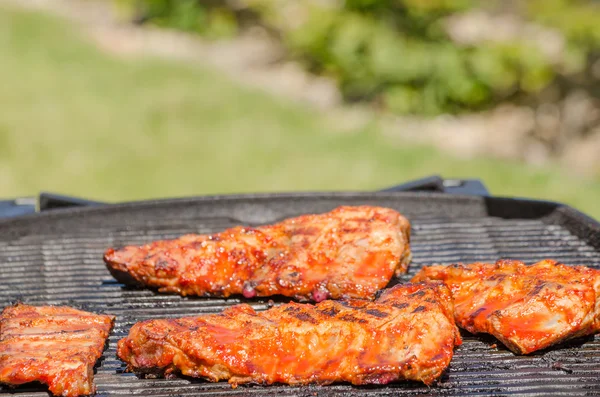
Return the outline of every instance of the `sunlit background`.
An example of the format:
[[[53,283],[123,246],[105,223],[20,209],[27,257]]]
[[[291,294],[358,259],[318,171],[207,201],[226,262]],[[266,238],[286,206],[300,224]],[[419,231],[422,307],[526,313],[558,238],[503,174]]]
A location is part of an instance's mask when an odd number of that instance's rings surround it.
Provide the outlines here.
[[[494,195],[540,198],[568,203],[600,219],[600,6],[594,1],[543,0],[478,2],[465,0],[211,0],[0,0],[0,198],[32,196],[44,191],[108,201],[115,201],[223,193],[332,190],[375,190],[436,173],[447,178],[480,178]]]

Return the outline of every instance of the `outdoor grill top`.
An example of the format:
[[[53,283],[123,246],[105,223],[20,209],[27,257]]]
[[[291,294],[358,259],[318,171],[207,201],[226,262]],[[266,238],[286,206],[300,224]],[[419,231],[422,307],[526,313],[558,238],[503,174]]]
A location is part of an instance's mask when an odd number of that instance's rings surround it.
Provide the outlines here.
[[[116,324],[103,357],[98,364],[95,379],[99,395],[144,395],[159,396],[200,395],[279,396],[346,395],[450,395],[529,394],[538,395],[561,394],[600,394],[600,336],[583,338],[527,356],[515,356],[492,337],[464,334],[464,344],[457,348],[449,369],[437,385],[430,387],[417,383],[400,382],[385,386],[356,387],[346,384],[300,387],[278,385],[266,386],[243,386],[233,389],[226,382],[212,383],[192,378],[160,379],[138,379],[134,374],[124,373],[124,365],[115,356],[116,341],[125,336],[133,323],[150,318],[186,316],[218,312],[227,306],[247,301],[257,310],[267,309],[268,299],[215,299],[158,294],[154,291],[123,286],[111,277],[102,260],[105,248],[130,244],[140,244],[159,239],[176,237],[185,233],[205,233],[216,232],[235,225],[259,225],[306,213],[326,212],[341,204],[365,204],[386,206],[400,211],[411,220],[413,261],[408,274],[395,282],[406,281],[425,264],[440,263],[494,261],[500,258],[518,259],[531,263],[546,258],[553,258],[567,264],[583,264],[600,269],[600,225],[591,219],[567,207],[552,203],[488,197],[447,195],[435,193],[306,193],[301,194],[228,196],[132,203],[103,207],[60,210],[36,215],[0,220],[0,303],[4,306],[20,300],[32,304],[63,304],[117,316]],[[16,389],[20,396],[48,396],[43,387],[27,385]],[[0,395],[11,392],[9,388],[1,387]],[[277,305],[287,299],[275,299]]]

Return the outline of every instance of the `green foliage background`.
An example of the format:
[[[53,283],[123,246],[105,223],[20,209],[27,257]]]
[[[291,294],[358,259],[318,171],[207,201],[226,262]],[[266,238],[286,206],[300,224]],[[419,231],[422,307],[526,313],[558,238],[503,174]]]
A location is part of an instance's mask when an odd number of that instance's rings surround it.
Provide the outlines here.
[[[505,100],[519,101],[536,96],[560,77],[580,74],[596,59],[600,49],[600,6],[592,0],[524,0],[520,2],[456,0],[348,0],[344,1],[292,0],[115,0],[126,12],[137,20],[199,33],[211,37],[231,36],[250,24],[262,25],[283,43],[289,52],[289,56],[302,61],[313,72],[334,77],[348,101],[367,100],[387,110],[399,113],[436,114],[486,108]],[[443,26],[449,16],[483,7],[495,14],[506,13],[515,15],[520,19],[556,29],[565,37],[567,45],[562,60],[550,59],[531,42],[520,40],[509,42],[490,41],[472,45],[458,45],[451,41]]]
[[[103,51],[82,32],[79,25],[46,13],[5,8],[0,1],[0,75],[8,77],[0,85],[0,184],[3,198],[30,196],[46,191],[110,202],[156,198],[214,194],[293,191],[378,190],[405,181],[439,173],[446,178],[480,178],[494,196],[535,198],[565,202],[600,220],[600,177],[589,178],[573,175],[567,167],[553,163],[540,167],[486,157],[459,159],[430,147],[388,137],[374,124],[354,128],[339,126],[339,119],[279,97],[236,83],[217,71],[203,66],[148,56],[121,57]]]

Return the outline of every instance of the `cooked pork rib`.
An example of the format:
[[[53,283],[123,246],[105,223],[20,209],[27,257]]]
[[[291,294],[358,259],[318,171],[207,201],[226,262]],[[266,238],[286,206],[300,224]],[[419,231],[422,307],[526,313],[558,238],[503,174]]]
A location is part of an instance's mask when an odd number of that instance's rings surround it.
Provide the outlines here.
[[[4,309],[0,317],[0,382],[15,385],[38,381],[47,385],[52,394],[69,397],[92,394],[96,391],[93,382],[93,367],[101,355],[114,320],[112,316],[95,314],[67,307],[44,306],[38,307],[22,304],[18,304]]]
[[[121,249],[109,249],[105,254],[104,259],[113,276],[122,282],[135,283],[157,288],[162,292],[174,292],[184,295],[225,296],[242,293],[245,297],[283,295],[302,300],[312,299],[318,302],[327,298],[373,298],[376,292],[387,285],[393,275],[405,272],[410,258],[409,240],[410,226],[408,220],[394,210],[379,207],[363,206],[354,207],[344,206],[325,214],[300,216],[272,225],[257,227],[237,227],[212,235],[187,235],[174,240],[157,241],[143,246],[128,246]]]
[[[402,379],[415,380],[430,384],[440,376],[451,360],[454,346],[461,343],[459,332],[453,321],[451,296],[443,283],[398,285],[384,292],[375,302],[354,299],[338,301],[327,300],[315,305],[292,302],[257,313],[250,305],[242,304],[227,309],[220,314],[206,315],[193,318],[150,320],[135,324],[127,337],[118,342],[118,356],[127,363],[128,369],[139,373],[170,374],[178,372],[195,377],[204,377],[212,381],[227,379],[233,385],[252,382],[263,384],[281,383],[294,384],[327,384],[344,381],[356,384],[383,384]]]
[[[511,260],[500,260],[495,264],[475,263],[467,265],[461,264],[446,266],[429,266],[424,268],[413,278],[412,282],[439,280],[444,282],[450,288],[454,301],[456,323],[461,327],[473,333],[491,333],[515,353],[527,354],[569,339],[594,333],[600,331],[600,271],[582,266],[567,266],[552,260],[545,260],[528,267],[523,262]]]

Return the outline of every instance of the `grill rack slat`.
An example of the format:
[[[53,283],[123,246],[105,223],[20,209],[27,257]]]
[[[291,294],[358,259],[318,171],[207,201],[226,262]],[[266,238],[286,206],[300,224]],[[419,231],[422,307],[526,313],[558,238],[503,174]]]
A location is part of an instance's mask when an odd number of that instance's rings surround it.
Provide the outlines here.
[[[328,195],[298,199],[257,199],[258,205],[244,205],[243,200],[220,204],[200,200],[171,206],[167,202],[156,211],[151,207],[131,213],[126,210],[79,210],[63,215],[58,213],[34,222],[0,223],[0,304],[13,304],[16,299],[33,304],[65,304],[93,311],[116,314],[117,320],[106,350],[96,369],[96,379],[99,395],[149,395],[156,396],[191,395],[214,396],[237,395],[307,396],[318,395],[550,395],[589,394],[600,388],[600,337],[590,338],[526,357],[515,356],[492,338],[465,334],[463,346],[457,348],[451,365],[438,386],[428,387],[414,383],[399,383],[386,386],[359,388],[347,385],[296,387],[277,385],[267,387],[241,386],[234,390],[226,383],[211,383],[191,379],[157,380],[139,379],[131,374],[123,373],[124,365],[116,357],[116,342],[127,333],[134,322],[150,318],[171,317],[216,312],[243,301],[238,298],[226,299],[184,298],[174,295],[161,295],[149,290],[127,288],[113,280],[101,261],[104,248],[128,244],[142,244],[159,238],[173,238],[185,233],[218,231],[239,224],[248,224],[243,218],[251,218],[255,225],[303,213],[326,211],[340,204],[368,204],[385,205],[399,210],[409,217],[413,226],[412,242],[413,262],[407,275],[400,277],[405,282],[422,266],[427,264],[494,260],[500,257],[520,259],[529,263],[549,257],[571,264],[584,264],[600,268],[600,246],[594,246],[560,222],[560,217],[545,216],[508,219],[489,215],[483,201],[472,198],[450,200],[444,196],[412,195],[389,195],[381,198],[366,196]],[[18,387],[19,396],[48,396],[42,387]],[[258,310],[266,310],[268,298],[250,302]],[[553,362],[561,362],[571,373],[552,369]],[[79,222],[73,219],[73,213],[83,215]],[[1,386],[0,396],[10,389]],[[216,213],[237,214],[217,217]],[[492,350],[491,343],[497,343],[499,347]],[[257,212],[247,217],[244,211]],[[276,304],[287,301],[275,298]]]

